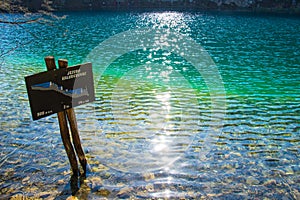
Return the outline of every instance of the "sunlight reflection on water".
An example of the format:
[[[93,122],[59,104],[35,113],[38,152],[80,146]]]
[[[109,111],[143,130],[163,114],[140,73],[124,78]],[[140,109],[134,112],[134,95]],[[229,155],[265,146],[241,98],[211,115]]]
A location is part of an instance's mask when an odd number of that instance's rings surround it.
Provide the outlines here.
[[[75,64],[82,62],[89,52],[112,35],[139,28],[167,28],[187,35],[205,47],[220,71],[226,90],[226,98],[214,95],[220,101],[227,101],[226,116],[222,109],[212,109],[210,89],[203,78],[184,57],[187,53],[177,54],[168,50],[150,49],[133,50],[120,55],[110,55],[111,51],[103,52],[100,57],[108,58],[115,56],[111,65],[103,72],[97,62],[93,62],[96,84],[97,102],[76,108],[79,130],[90,167],[90,172],[76,195],[83,198],[95,199],[102,198],[180,198],[193,199],[206,198],[235,199],[258,198],[281,199],[286,198],[295,199],[299,193],[299,133],[300,127],[299,66],[299,20],[291,18],[212,14],[169,12],[155,13],[70,13],[68,18],[54,27],[44,27],[33,23],[26,27],[42,38],[18,49],[12,54],[5,58],[0,70],[0,102],[1,151],[0,156],[0,198],[8,198],[19,193],[27,197],[47,198],[64,198],[70,196],[69,175],[69,165],[60,138],[56,115],[32,122],[23,77],[44,70],[43,56],[53,54],[59,58],[66,58]],[[30,35],[15,27],[0,28],[1,49],[13,48],[16,42],[25,42],[32,39]],[[206,132],[218,132],[214,128],[221,116],[225,117],[222,134],[214,134],[214,146],[204,160],[199,158],[205,146]],[[156,47],[171,45],[181,40],[166,37],[157,37]],[[187,43],[170,47],[178,48],[191,47]],[[119,44],[117,40],[110,48],[117,49]]]

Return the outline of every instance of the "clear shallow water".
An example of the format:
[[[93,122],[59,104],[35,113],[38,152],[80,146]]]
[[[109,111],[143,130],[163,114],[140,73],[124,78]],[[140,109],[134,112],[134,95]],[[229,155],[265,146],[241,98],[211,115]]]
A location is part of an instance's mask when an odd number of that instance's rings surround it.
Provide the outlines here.
[[[191,64],[180,55],[157,49],[141,49],[124,54],[109,65],[100,77],[101,69],[97,64],[93,66],[95,77],[97,99],[94,103],[75,108],[82,142],[90,167],[87,177],[76,194],[79,199],[118,198],[180,198],[245,199],[249,198],[290,199],[299,199],[300,167],[299,163],[300,123],[300,22],[298,18],[289,17],[188,13],[68,13],[67,19],[50,26],[33,24],[20,27],[1,25],[1,50],[8,50],[20,43],[19,49],[1,59],[0,125],[1,123],[0,190],[1,197],[8,198],[17,194],[32,197],[64,199],[71,195],[69,165],[61,142],[56,115],[32,122],[24,80],[25,76],[45,70],[43,56],[53,55],[57,58],[68,58],[70,66],[86,61],[90,52],[102,42],[115,34],[140,28],[164,28],[187,35],[202,46],[209,54],[214,62],[223,81],[223,86],[226,92],[225,96],[212,95],[205,80]],[[226,110],[214,110],[212,104],[214,100],[226,103]],[[223,126],[219,127],[219,119],[224,113]],[[108,51],[106,57],[113,56]],[[112,53],[116,47],[112,46]]]

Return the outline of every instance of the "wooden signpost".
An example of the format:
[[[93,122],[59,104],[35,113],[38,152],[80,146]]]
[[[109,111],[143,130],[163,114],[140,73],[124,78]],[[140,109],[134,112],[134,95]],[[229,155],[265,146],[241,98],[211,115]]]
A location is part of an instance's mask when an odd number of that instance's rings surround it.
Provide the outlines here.
[[[90,63],[79,65],[67,68],[68,66],[68,60],[58,59],[59,69],[56,69],[55,59],[52,55],[45,58],[46,67],[48,71],[37,74],[31,76],[25,77],[26,84],[31,110],[33,119],[36,120],[52,114],[57,113],[59,124],[62,141],[64,146],[72,169],[73,175],[77,176],[80,172],[78,167],[76,153],[85,175],[87,162],[81,144],[75,114],[73,107],[90,102],[95,100],[93,80],[92,67]],[[68,121],[71,131],[71,137],[68,125]]]

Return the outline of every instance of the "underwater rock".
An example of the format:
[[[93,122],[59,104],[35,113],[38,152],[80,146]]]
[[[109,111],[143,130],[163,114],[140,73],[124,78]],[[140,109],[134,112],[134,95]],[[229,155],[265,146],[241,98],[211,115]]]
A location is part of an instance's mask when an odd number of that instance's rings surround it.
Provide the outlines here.
[[[70,196],[65,200],[77,200],[79,199],[75,196]]]
[[[92,171],[95,172],[100,172],[108,170],[108,168],[106,166],[102,165],[97,165],[99,166],[92,167]]]
[[[285,171],[285,175],[293,175],[294,174],[294,170],[289,166],[285,168],[287,169],[283,170]]]
[[[142,176],[144,176],[145,181],[149,181],[155,179],[155,177],[154,173],[146,173]]]
[[[122,199],[126,199],[130,198],[130,193],[132,190],[132,188],[126,187],[124,188],[123,188],[119,191],[121,192],[118,192],[117,196]]]
[[[250,185],[257,185],[261,182],[260,181],[253,177],[249,177],[246,179],[246,183]]]
[[[273,186],[277,184],[276,180],[274,179],[268,179],[270,180],[266,180],[263,184],[265,186]]]
[[[152,192],[154,191],[154,185],[153,184],[150,184],[146,185],[146,187],[147,191]]]
[[[108,190],[104,188],[102,188],[100,189],[95,192],[96,194],[104,197],[108,197],[109,196],[111,192]]]
[[[24,184],[28,182],[30,178],[28,175],[27,178],[26,176],[23,180],[22,178],[22,184]]]
[[[13,196],[9,199],[12,200],[38,200],[41,198],[29,197],[25,196],[22,194],[17,194]]]
[[[94,188],[98,186],[101,186],[103,183],[101,178],[99,177],[92,177],[89,181],[91,184],[93,189]]]
[[[61,179],[57,181],[58,186],[59,185],[61,185],[65,184],[65,183],[64,179]]]

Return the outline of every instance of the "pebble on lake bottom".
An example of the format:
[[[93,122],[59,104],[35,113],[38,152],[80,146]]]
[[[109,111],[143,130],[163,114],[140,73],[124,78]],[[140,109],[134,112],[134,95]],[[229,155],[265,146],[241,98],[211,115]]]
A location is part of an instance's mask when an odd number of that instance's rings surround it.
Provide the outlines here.
[[[259,180],[253,177],[249,177],[246,179],[246,183],[249,185],[257,185],[261,182]]]

